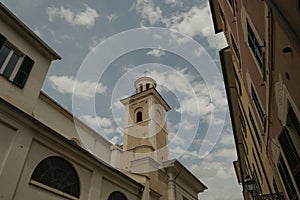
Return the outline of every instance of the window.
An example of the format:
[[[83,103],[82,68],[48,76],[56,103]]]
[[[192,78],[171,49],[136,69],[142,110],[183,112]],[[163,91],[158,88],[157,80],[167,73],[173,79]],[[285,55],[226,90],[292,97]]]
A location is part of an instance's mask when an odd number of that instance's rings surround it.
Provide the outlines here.
[[[224,23],[225,21],[225,16],[223,11],[219,3],[218,6],[221,18],[223,21]]]
[[[140,111],[139,110],[136,114],[136,122],[141,122],[142,120],[142,112]]]
[[[291,171],[293,176],[295,180],[300,180],[300,160],[299,155],[298,155],[292,140],[291,139],[288,132],[287,128],[284,128],[281,133],[278,139],[282,148],[284,154]],[[297,186],[300,190],[300,183],[299,181],[295,181],[297,182]]]
[[[261,168],[257,165],[259,164],[255,153],[253,147],[252,150],[252,154],[254,158],[258,171],[261,181],[262,179],[263,178],[261,172]]]
[[[233,8],[234,4],[233,0],[228,0],[229,3],[232,8]]]
[[[62,158],[55,156],[50,156],[52,157],[48,157],[39,163],[35,169],[31,177],[31,179],[41,183],[45,185],[61,191],[65,193],[76,197],[79,198],[80,194],[80,185],[78,176],[75,170],[71,164]]]
[[[253,181],[257,184],[254,185],[254,189],[253,193],[254,192],[253,196],[256,196],[257,194],[261,194],[261,187],[260,187],[261,185],[257,177],[257,172],[255,167],[253,163],[252,164],[253,171],[252,173],[252,177]],[[257,198],[253,198],[255,199],[259,200]]]
[[[0,74],[4,77],[11,81],[15,84],[21,88],[23,88],[27,80],[33,66],[34,62],[32,59],[27,56],[23,56],[9,45],[6,41],[6,38],[0,34]],[[22,62],[21,66],[19,61],[23,61]]]
[[[150,83],[146,83],[146,89],[148,90],[150,87]]]
[[[288,106],[288,114],[287,121],[288,125],[290,125],[297,133],[300,138],[300,123],[295,113],[295,112],[292,107],[289,101]]]
[[[126,196],[122,193],[117,191],[112,193],[111,193],[109,197],[108,196],[108,200],[127,200]]]
[[[278,162],[278,169],[281,177],[284,184],[283,184],[289,197],[291,200],[295,200],[298,199],[297,196],[297,194],[294,187],[289,174],[285,163],[281,155]]]
[[[244,149],[247,156],[248,154],[248,148],[246,140],[243,134],[242,139],[243,137],[243,141]]]
[[[238,106],[239,110],[239,116],[243,131],[246,133],[246,132],[245,129],[246,131],[246,126],[243,114],[241,109],[240,106]],[[247,138],[247,135],[246,136]]]
[[[258,63],[261,70],[263,71],[263,54],[261,46],[260,46],[257,38],[255,34],[248,21],[247,22],[248,40],[248,42],[249,46],[253,53],[255,58]]]
[[[263,124],[264,122],[264,112],[261,106],[257,96],[254,89],[252,85],[251,86],[251,95],[255,105],[257,111],[259,115],[260,119],[262,122]]]
[[[240,55],[239,50],[235,41],[235,39],[234,39],[232,34],[230,34],[231,38],[232,46],[239,61],[240,57]]]
[[[0,51],[0,63],[1,73],[5,78],[10,79],[11,76],[13,71],[17,65],[18,60],[19,62],[20,56],[21,55],[19,55],[7,45],[3,45]]]
[[[258,131],[256,126],[252,115],[249,109],[249,115],[250,121],[252,125],[256,138],[258,143],[260,147],[261,148],[262,148],[262,144]]]
[[[228,0],[229,3],[232,9],[233,13],[234,17],[235,15],[235,9],[234,4],[234,0]]]
[[[235,67],[234,69],[234,73],[236,84],[238,91],[239,95],[242,96],[242,92],[241,83],[239,78],[236,72]]]

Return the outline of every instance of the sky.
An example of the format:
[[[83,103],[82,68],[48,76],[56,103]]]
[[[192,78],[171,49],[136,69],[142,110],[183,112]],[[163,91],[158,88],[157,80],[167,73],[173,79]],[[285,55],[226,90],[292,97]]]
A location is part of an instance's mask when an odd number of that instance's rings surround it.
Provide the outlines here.
[[[199,195],[200,199],[213,200],[235,200],[242,199],[241,187],[237,182],[232,163],[237,159],[226,98],[220,66],[218,51],[227,46],[223,34],[215,35],[208,0],[91,0],[81,1],[77,0],[51,1],[29,0],[1,0],[7,7],[63,58],[52,63],[43,86],[43,91],[69,111],[113,143],[122,144],[125,110],[119,100],[134,93],[134,81],[138,78],[145,75],[154,78],[157,83],[157,89],[172,109],[167,113],[167,123],[169,134],[169,150],[171,158],[176,158],[197,176],[209,189]]]

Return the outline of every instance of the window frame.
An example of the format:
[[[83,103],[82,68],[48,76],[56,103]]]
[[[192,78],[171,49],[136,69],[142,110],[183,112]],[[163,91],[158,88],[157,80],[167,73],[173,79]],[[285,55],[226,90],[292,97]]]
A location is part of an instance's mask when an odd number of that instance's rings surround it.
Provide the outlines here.
[[[257,128],[256,124],[251,111],[249,107],[248,110],[248,112],[250,121],[252,125],[256,138],[257,141],[259,145],[260,149],[261,151],[262,149],[262,141],[260,137],[260,135]],[[252,133],[251,127],[250,130]]]
[[[261,73],[262,77],[263,76],[265,67],[264,56],[264,49],[263,51],[264,44],[261,43],[263,43],[259,36],[255,30],[254,26],[250,23],[249,19],[246,20],[247,36],[247,43],[251,53],[258,68]],[[258,54],[259,53],[261,54]]]
[[[107,199],[108,200],[120,200],[118,199],[124,200],[128,200],[128,199],[125,194],[119,191],[113,191],[115,192],[111,192]]]
[[[223,9],[219,3],[218,4],[218,9],[220,13],[220,14],[223,24],[225,23],[225,15]]]
[[[227,1],[232,12],[234,17],[235,17],[235,4],[234,0],[227,0]]]
[[[136,121],[135,119],[136,123],[138,123],[143,121],[143,117],[142,110],[138,110],[136,113]]]
[[[234,37],[232,33],[230,33],[230,38],[232,46],[233,49],[237,58],[238,62],[240,62],[240,55],[239,48]]]
[[[5,56],[0,67],[0,76],[1,76],[11,82],[17,86],[22,89],[25,85],[29,77],[35,62],[28,56],[23,53],[16,47],[11,43],[1,34],[0,35],[0,54],[5,46],[9,51]],[[18,57],[11,70],[12,71],[9,71],[8,75],[4,74],[6,73],[5,71],[9,69],[9,62],[10,64],[12,57],[13,59],[13,55],[17,55]]]
[[[291,134],[288,128],[286,127],[284,127],[281,132],[278,138],[278,140],[281,146],[281,150],[285,158],[287,167],[289,168],[291,173],[290,176],[296,181],[299,176],[300,172],[300,158],[295,147],[295,145],[292,140],[290,134]],[[300,188],[300,184],[296,182],[296,185],[295,185],[298,189]]]
[[[79,200],[81,192],[80,187],[81,187],[80,180],[78,173],[75,167],[67,160],[59,156],[48,156],[41,160],[35,167],[31,175],[30,179],[30,183],[37,186],[59,194],[63,196],[70,196]],[[63,179],[66,184],[70,184],[70,181],[73,181],[71,186],[67,188],[61,185],[61,183],[58,184],[56,180],[62,180],[58,178],[64,171],[62,170],[67,170],[68,174],[73,179]],[[51,175],[51,178],[48,176]]]
[[[296,132],[299,137],[300,137],[300,123],[299,118],[298,118],[296,113],[290,101],[288,101],[287,112],[287,116],[286,123],[287,125],[293,127]]]
[[[296,199],[297,195],[296,190],[294,186],[290,175],[288,171],[287,166],[284,159],[282,155],[280,153],[277,165],[278,171],[281,179],[284,184],[283,185],[286,192],[291,200]]]
[[[9,53],[8,54],[4,60],[3,64],[0,67],[0,75],[10,81],[13,82],[13,80],[16,75],[17,74],[24,59],[24,54],[13,45],[6,40],[3,44],[0,49],[0,54],[4,47],[6,47],[9,49]],[[8,69],[8,65],[10,62],[14,54],[15,54],[19,57],[18,58],[16,62],[13,67],[12,71],[10,72],[9,76],[7,76],[4,74],[7,69]]]
[[[260,101],[260,100],[255,90],[253,85],[251,83],[251,97],[253,101],[257,112],[262,123],[263,125],[265,122],[265,113]]]

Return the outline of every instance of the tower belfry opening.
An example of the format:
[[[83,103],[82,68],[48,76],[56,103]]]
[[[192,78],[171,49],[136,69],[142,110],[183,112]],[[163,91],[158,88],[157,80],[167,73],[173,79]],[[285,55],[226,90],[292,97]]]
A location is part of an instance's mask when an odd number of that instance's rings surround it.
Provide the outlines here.
[[[136,93],[139,93],[147,90],[152,88],[156,88],[157,84],[155,80],[149,77],[144,76],[140,78],[135,81],[134,85],[136,89]]]

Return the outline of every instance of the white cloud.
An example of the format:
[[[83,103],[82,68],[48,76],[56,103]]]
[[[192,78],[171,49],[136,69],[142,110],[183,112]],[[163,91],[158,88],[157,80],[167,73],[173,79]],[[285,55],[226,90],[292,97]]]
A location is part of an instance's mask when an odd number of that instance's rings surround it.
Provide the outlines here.
[[[105,94],[107,87],[102,84],[103,83],[99,83],[88,81],[79,81],[74,79],[74,77],[70,76],[59,76],[53,75],[48,77],[48,81],[49,80],[52,87],[57,90],[61,93],[66,94],[73,94],[78,96],[79,97],[86,98],[93,97],[96,93],[101,94]],[[73,90],[73,89],[74,85],[76,88],[76,95]]]
[[[178,154],[182,154],[184,155],[180,158],[186,162],[184,162],[186,167],[194,174],[209,188],[209,192],[204,192],[199,195],[200,199],[217,200],[237,200],[241,199],[241,193],[237,192],[227,192],[230,191],[240,191],[242,187],[238,185],[233,166],[232,162],[235,157],[233,157],[234,151],[231,145],[231,147],[214,151],[209,154],[205,157],[201,159],[196,151],[188,151],[178,148],[174,150]]]
[[[156,48],[146,53],[147,55],[151,55],[155,57],[160,57],[166,54],[165,53],[163,50]]]
[[[159,6],[155,6],[153,0],[137,0],[137,3],[135,4],[135,8],[137,12],[141,14],[142,18],[142,19],[146,20],[152,25],[156,24],[157,23],[161,20],[162,16],[162,12]]]
[[[99,116],[95,117],[94,117],[90,115],[84,115],[80,117],[80,119],[87,123],[90,126],[96,129],[97,129],[99,124],[101,127],[108,128],[112,126],[112,123],[110,119],[105,117],[103,117],[103,118]]]
[[[218,158],[221,159],[219,158],[230,160],[236,160],[236,152],[234,148],[224,148],[226,147],[222,148],[213,152],[213,156],[216,158]]]
[[[116,20],[116,18],[117,20],[119,16],[118,15],[113,13],[113,14],[108,15],[107,18],[109,21],[110,22],[112,22]]]
[[[79,118],[90,127],[99,132],[103,133],[109,138],[113,137],[116,134],[120,135],[119,131],[116,130],[113,124],[111,119],[109,118],[97,116],[96,117],[89,115],[84,115],[80,117]]]
[[[76,13],[70,9],[63,6],[62,6],[59,8],[53,7],[55,6],[49,7],[48,7],[46,11],[48,15],[49,19],[51,22],[56,18],[60,18],[65,20],[72,25],[83,26],[87,26],[85,27],[90,28],[94,26],[96,21],[99,16],[99,15],[95,9],[91,8],[87,5],[85,3],[85,9],[84,11],[76,12]]]
[[[224,133],[224,130],[223,133],[221,137],[219,142],[224,145],[228,146],[229,145],[233,145],[234,143],[234,138],[232,133]]]
[[[189,11],[181,13],[174,15],[170,18],[165,18],[161,21],[166,25],[166,27],[176,30],[181,33],[185,34],[191,37],[200,36],[205,37],[211,47],[220,49],[226,46],[225,38],[221,35],[216,36],[214,32],[211,15],[210,12],[210,8],[208,2],[207,2],[204,7],[192,7]]]
[[[165,3],[169,5],[175,6],[177,5],[181,5],[184,3],[182,1],[178,0],[165,0]]]

